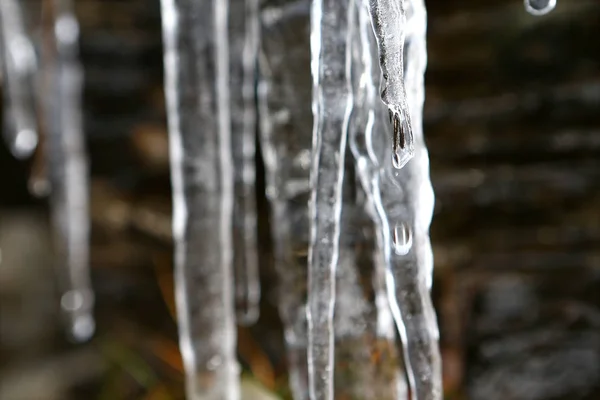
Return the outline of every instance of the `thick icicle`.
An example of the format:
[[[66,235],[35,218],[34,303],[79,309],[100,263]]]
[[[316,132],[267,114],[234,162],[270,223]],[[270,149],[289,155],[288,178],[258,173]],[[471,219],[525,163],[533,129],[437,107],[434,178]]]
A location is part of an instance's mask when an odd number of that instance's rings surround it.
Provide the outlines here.
[[[255,85],[260,30],[259,21],[259,0],[231,0],[229,19],[231,80],[230,78],[232,146],[233,154],[235,204],[233,215],[233,240],[234,252],[233,259],[237,323],[250,324],[256,322],[259,312],[260,288],[256,234],[257,221],[255,191],[255,150],[256,128]]]
[[[392,154],[394,166],[400,170],[414,155],[414,141],[410,114],[406,94],[404,75],[404,45],[406,33],[406,9],[408,0],[369,0],[372,23],[379,49],[379,59],[383,78],[381,86],[381,98],[388,108],[390,121],[393,127],[393,149]]]
[[[388,252],[390,267],[387,282],[393,313],[404,347],[409,379],[414,398],[421,400],[436,400],[442,398],[441,363],[438,344],[439,333],[435,314],[430,296],[433,264],[433,258],[429,235],[429,227],[433,213],[434,195],[429,176],[429,161],[422,130],[422,110],[424,99],[424,74],[427,60],[425,36],[426,30],[426,12],[423,0],[410,0],[408,10],[406,52],[406,68],[407,96],[410,107],[415,145],[414,159],[400,171],[384,161],[381,180],[381,203],[378,207],[387,225],[387,237],[391,238],[393,251]],[[385,155],[381,155],[380,160],[390,159]],[[386,117],[380,116],[380,121]]]
[[[235,354],[236,338],[234,315],[232,271],[232,236],[233,176],[230,133],[229,96],[229,57],[227,23],[228,0],[162,0],[162,14],[164,49],[165,81],[169,129],[173,196],[173,233],[175,244],[175,269],[176,299],[179,324],[180,345],[186,372],[187,399],[234,400],[239,398],[239,368]]]
[[[307,251],[309,243],[310,153],[312,137],[311,89],[309,35],[310,0],[267,0],[262,7],[263,30],[259,103],[261,127],[261,146],[267,174],[267,194],[273,210],[272,221],[276,269],[279,280],[278,306],[284,327],[292,393],[295,400],[309,399],[308,388],[306,300],[307,296]],[[335,315],[335,394],[336,398],[393,400],[405,398],[400,371],[401,359],[395,346],[394,328],[387,300],[381,271],[373,267],[373,225],[364,210],[364,204],[356,199],[356,183],[353,178],[353,163],[349,154],[346,158],[347,177],[344,181],[339,266],[337,271]]]
[[[85,146],[82,115],[82,91],[83,73],[78,58],[78,44],[79,28],[70,0],[49,0],[46,16],[50,17],[47,26],[48,45],[42,59],[42,68],[44,85],[43,100],[44,116],[48,133],[48,167],[52,190],[50,199],[53,224],[56,234],[59,272],[66,274],[64,293],[61,299],[61,305],[67,317],[72,337],[79,341],[88,339],[94,333],[93,306],[93,293],[91,287],[89,265],[89,234],[90,230],[88,164]]]
[[[524,0],[524,4],[527,11],[532,15],[539,16],[544,15],[550,12],[555,8],[556,4],[556,0]]]
[[[353,14],[350,0],[316,0],[312,2],[311,17],[311,67],[313,82],[313,134],[310,214],[311,220],[308,259],[308,305],[307,310],[308,332],[308,360],[310,396],[312,400],[333,399],[334,337],[333,317],[335,300],[335,276],[339,255],[340,223],[342,203],[342,185],[344,173],[344,163],[348,126],[353,104],[350,70],[351,56],[351,23],[350,18]]]
[[[0,42],[5,110],[6,125],[5,132],[5,137],[11,151],[15,156],[21,158],[29,156],[36,147],[38,140],[38,135],[35,111],[34,88],[34,80],[36,72],[36,59],[34,47],[26,31],[20,2],[13,0],[1,0],[0,5]]]

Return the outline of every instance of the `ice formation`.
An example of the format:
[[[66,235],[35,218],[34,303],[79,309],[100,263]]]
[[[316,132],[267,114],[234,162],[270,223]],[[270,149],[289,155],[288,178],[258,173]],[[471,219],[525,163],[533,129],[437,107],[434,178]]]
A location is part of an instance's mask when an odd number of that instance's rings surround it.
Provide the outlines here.
[[[433,262],[429,233],[434,197],[429,175],[429,161],[422,130],[426,52],[426,12],[423,0],[162,0],[165,79],[173,186],[176,295],[181,349],[185,366],[188,399],[239,400],[239,367],[235,356],[236,323],[254,323],[258,317],[259,287],[255,192],[255,136],[258,132],[267,178],[266,195],[271,205],[275,263],[280,283],[279,311],[284,325],[292,391],[295,399],[328,400],[339,396],[345,398],[408,399],[435,400],[443,398],[437,321],[430,296]],[[52,210],[61,270],[67,277],[61,302],[75,339],[84,340],[94,332],[93,297],[89,275],[88,167],[83,132],[81,96],[83,73],[77,57],[79,29],[70,0],[51,0],[47,36],[40,62],[41,124],[46,127]],[[9,145],[16,156],[28,156],[38,143],[35,101],[36,54],[26,31],[19,1],[3,0],[0,6],[2,65]],[[553,10],[556,0],[525,0],[525,8],[535,16]],[[371,353],[381,351],[387,356],[374,368],[370,363]],[[396,334],[401,338],[405,371],[395,345]],[[342,359],[352,364],[352,380],[344,375]]]
[[[83,129],[82,98],[83,71],[79,63],[78,54],[79,24],[72,10],[73,5],[70,0],[54,0],[48,3],[47,42],[41,58],[42,94],[41,99],[44,121],[47,131],[47,158],[49,178],[52,191],[50,197],[52,222],[56,233],[54,237],[56,242],[58,268],[63,281],[64,293],[61,298],[61,305],[68,319],[71,334],[75,340],[86,340],[93,334],[95,327],[93,316],[94,295],[91,286],[89,264],[89,240],[90,228],[89,205],[88,163]]]
[[[16,0],[1,0],[0,5],[0,56],[2,67],[3,86],[6,122],[5,137],[11,151],[17,157],[22,158],[30,155],[36,147],[38,140],[38,131],[35,110],[35,89],[36,57],[33,45],[27,33],[20,1]]]
[[[255,86],[260,35],[259,14],[259,0],[231,0],[229,17],[230,53],[230,78],[231,126],[234,179],[233,244],[234,249],[233,256],[234,280],[236,312],[238,323],[249,324],[256,322],[259,312],[260,288],[257,247],[257,222],[255,192],[255,145],[257,125],[255,97]]]
[[[307,308],[308,338],[309,391],[311,399],[333,399],[334,337],[333,318],[334,314],[336,273],[339,255],[340,228],[342,205],[342,185],[344,177],[344,165],[348,126],[353,103],[350,72],[353,5],[353,0],[317,0],[312,3],[311,16],[311,66],[313,85],[313,99],[312,103],[313,121],[311,185],[310,216],[310,240],[308,252],[308,304]]]
[[[189,399],[210,399],[219,400],[239,398],[239,370],[235,353],[236,334],[233,294],[232,241],[233,179],[229,91],[228,1],[221,0],[195,1],[162,0],[162,13],[166,94],[167,100],[173,192],[173,235],[175,242],[175,284],[181,349],[186,371],[187,395]]]

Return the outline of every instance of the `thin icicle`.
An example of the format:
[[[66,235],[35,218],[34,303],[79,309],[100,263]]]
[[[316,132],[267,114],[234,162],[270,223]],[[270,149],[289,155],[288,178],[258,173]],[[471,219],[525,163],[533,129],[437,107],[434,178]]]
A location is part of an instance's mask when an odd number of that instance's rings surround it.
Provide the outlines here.
[[[535,16],[539,16],[544,15],[550,12],[555,8],[556,4],[556,0],[524,0],[525,9],[526,9],[528,13]]]
[[[426,12],[423,0],[409,0],[408,7],[406,65],[407,98],[410,106],[415,144],[414,160],[399,171],[389,163],[383,164],[383,175],[381,179],[381,202],[378,207],[387,225],[388,236],[394,250],[388,253],[390,265],[387,282],[392,310],[404,347],[409,379],[414,398],[421,400],[438,400],[442,398],[441,363],[438,344],[439,332],[430,294],[433,264],[433,258],[429,235],[429,227],[433,213],[434,195],[429,176],[429,161],[422,131],[422,111],[424,99],[424,74],[427,60],[425,36],[426,28]]]
[[[229,58],[227,23],[228,0],[162,0],[162,14],[164,49],[165,83],[169,127],[173,196],[173,233],[175,244],[175,271],[177,308],[179,320],[180,344],[186,372],[187,399],[192,400],[239,400],[239,368],[235,354],[236,336],[234,316],[232,270],[232,237],[233,177],[230,134],[229,95]]]
[[[313,137],[311,183],[311,201],[309,205],[311,221],[311,230],[308,259],[308,305],[307,310],[308,332],[308,360],[310,396],[312,400],[333,399],[334,338],[333,317],[335,298],[335,276],[339,255],[340,224],[342,201],[342,186],[344,171],[344,160],[349,120],[353,103],[350,71],[351,57],[351,0],[315,0],[311,7],[311,68],[313,80]]]
[[[36,58],[33,45],[27,33],[23,19],[23,11],[19,8],[23,5],[19,1],[11,0],[1,0],[0,5],[0,42],[4,96],[6,126],[4,134],[11,151],[16,157],[23,158],[29,156],[34,150],[38,141],[38,132],[35,112],[34,89],[34,81],[36,70]]]
[[[404,75],[404,47],[405,37],[407,0],[369,0],[372,23],[379,49],[379,59],[383,78],[381,86],[381,98],[388,108],[390,121],[393,127],[393,140],[392,155],[394,167],[400,169],[414,156],[414,141],[410,114],[406,94]]]
[[[379,183],[380,168],[379,163],[386,160],[379,160],[377,154],[381,153],[385,145],[384,138],[374,137],[374,128],[376,124],[377,112],[381,107],[376,88],[380,72],[375,60],[377,60],[377,48],[371,25],[367,1],[357,1],[356,7],[358,14],[358,27],[353,44],[355,48],[353,66],[355,110],[350,131],[350,146],[355,161],[356,171],[366,196],[366,202],[365,206],[374,224],[376,250],[375,257],[379,271],[377,276],[384,276],[389,267],[390,251],[390,240],[387,219],[381,207]],[[380,331],[385,332],[391,319],[390,308],[386,293],[385,284],[374,282],[377,299]],[[397,370],[397,399],[408,399],[408,387],[404,370]]]
[[[265,15],[271,14],[267,2],[262,9],[262,32],[258,99],[260,123],[260,142],[266,173],[266,193],[272,209],[271,224],[274,252],[274,261],[279,283],[278,309],[284,326],[290,386],[294,400],[308,400],[306,309],[306,285],[307,281],[306,252],[308,245],[308,198],[312,123],[310,110],[311,88],[309,84],[294,85],[295,82],[310,82],[309,63],[310,56],[308,36],[298,36],[297,32],[307,30],[310,8],[306,1],[304,12],[295,17],[282,19],[280,23],[269,24]],[[286,51],[292,43],[297,43],[300,39],[299,51]],[[280,8],[272,7],[273,14],[279,14]],[[304,190],[299,191],[292,188],[304,186]]]
[[[233,258],[236,310],[237,322],[243,324],[255,323],[259,314],[260,288],[257,247],[255,183],[255,149],[256,127],[255,87],[257,60],[260,33],[259,20],[259,0],[231,0],[229,19],[231,77],[230,81],[231,103],[233,164],[235,181],[234,187],[235,199],[233,219],[233,237],[234,253]]]
[[[50,0],[48,14],[51,18],[49,22],[47,36],[49,45],[42,60],[45,88],[43,102],[48,133],[48,154],[49,172],[52,190],[50,198],[60,272],[64,271],[67,276],[61,305],[68,319],[71,334],[74,339],[80,341],[86,340],[93,334],[95,326],[93,316],[93,292],[91,288],[89,265],[89,234],[90,230],[88,164],[85,147],[82,114],[82,94],[83,72],[78,59],[78,44],[79,28],[70,0]]]

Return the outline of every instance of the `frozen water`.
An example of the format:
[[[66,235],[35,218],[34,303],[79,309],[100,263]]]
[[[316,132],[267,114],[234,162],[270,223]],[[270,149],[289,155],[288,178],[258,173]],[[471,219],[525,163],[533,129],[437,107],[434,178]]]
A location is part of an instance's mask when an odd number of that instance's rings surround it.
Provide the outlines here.
[[[172,174],[173,200],[173,235],[175,243],[175,269],[176,299],[179,323],[180,345],[185,367],[188,400],[239,400],[239,368],[235,353],[236,337],[233,296],[232,239],[233,179],[229,92],[228,1],[162,0],[162,13],[165,73]]]
[[[255,194],[255,142],[257,129],[255,95],[255,84],[260,33],[258,0],[231,0],[229,16],[230,53],[230,82],[232,147],[234,176],[233,244],[234,248],[233,258],[236,313],[238,323],[250,324],[256,321],[259,313],[260,287],[256,235],[257,222]]]
[[[21,158],[29,156],[35,149],[38,141],[37,122],[35,116],[34,80],[36,71],[36,57],[33,45],[26,31],[21,1],[13,0],[1,0],[0,5],[0,45],[5,109],[7,118],[4,134],[10,149],[15,156]]]
[[[394,167],[400,169],[410,161],[414,153],[414,143],[410,113],[405,86],[404,69],[404,47],[407,25],[407,5],[410,0],[369,0],[371,17],[373,26],[379,50],[379,58],[382,76],[381,85],[381,98],[388,108],[390,122],[393,127],[393,134],[392,158]]]
[[[308,332],[308,359],[310,399],[315,400],[333,399],[334,339],[333,317],[335,300],[335,276],[339,255],[340,223],[342,203],[342,184],[344,176],[344,163],[348,126],[353,103],[350,72],[351,56],[352,23],[351,18],[354,14],[351,0],[317,0],[312,3],[311,18],[311,67],[313,82],[313,137],[311,181],[311,200],[309,204],[311,221],[308,260],[308,305],[307,310]]]
[[[83,73],[78,57],[78,24],[70,0],[54,0],[49,2],[47,35],[51,44],[41,59],[42,75],[43,113],[48,131],[48,168],[52,190],[50,198],[53,227],[56,232],[55,237],[59,270],[64,275],[63,284],[65,292],[61,300],[61,304],[67,318],[73,339],[80,341],[88,339],[94,332],[93,312],[94,296],[91,287],[89,265],[89,236],[90,232],[88,164],[84,138],[82,114],[82,93]],[[70,27],[69,35],[64,34],[64,26]]]

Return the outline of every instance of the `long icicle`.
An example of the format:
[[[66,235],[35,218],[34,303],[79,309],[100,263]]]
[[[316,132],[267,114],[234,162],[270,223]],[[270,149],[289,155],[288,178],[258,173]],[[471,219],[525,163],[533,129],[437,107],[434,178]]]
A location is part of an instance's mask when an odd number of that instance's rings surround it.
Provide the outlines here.
[[[92,314],[93,310],[94,296],[91,287],[89,265],[89,236],[90,230],[88,161],[86,155],[82,115],[82,94],[83,72],[78,59],[78,46],[79,26],[70,0],[48,0],[47,14],[50,18],[47,37],[49,45],[42,60],[45,88],[42,99],[48,132],[48,158],[50,179],[52,191],[50,199],[53,225],[56,232],[57,249],[61,272],[66,270],[67,277],[63,294],[61,298],[61,305],[67,317],[72,338],[79,341],[88,339],[94,332],[95,326]]]
[[[393,149],[392,154],[394,166],[400,170],[414,155],[414,141],[410,114],[406,94],[403,65],[406,19],[407,0],[369,0],[372,22],[379,49],[379,55],[380,65],[383,77],[381,88],[381,98],[388,108],[390,118],[393,128]]]
[[[424,99],[424,76],[427,60],[425,35],[426,31],[426,12],[423,0],[409,0],[406,51],[407,58],[405,68],[408,100],[412,117],[415,151],[414,159],[400,170],[394,167],[385,152],[379,159],[384,160],[381,181],[381,203],[377,206],[386,224],[386,234],[393,250],[388,253],[390,267],[387,278],[388,292],[395,320],[403,343],[408,375],[413,397],[419,400],[438,400],[442,398],[441,362],[438,343],[439,332],[430,294],[432,280],[433,258],[429,235],[429,227],[433,213],[434,195],[429,176],[429,161],[422,130],[422,111]],[[380,121],[386,117],[380,116]]]
[[[34,82],[36,71],[36,59],[34,47],[26,31],[23,14],[22,5],[19,1],[11,0],[1,0],[0,5],[0,42],[5,110],[7,111],[4,115],[7,120],[7,124],[4,134],[10,150],[16,157],[23,158],[29,156],[34,150],[38,141],[38,133],[35,115]]]
[[[260,33],[259,18],[259,0],[231,0],[229,19],[231,77],[230,82],[232,130],[232,141],[234,176],[234,188],[235,200],[233,218],[233,238],[234,252],[233,256],[236,314],[238,323],[249,324],[256,322],[259,315],[260,287],[257,247],[257,223],[255,189],[255,158],[256,122],[255,84]]]
[[[313,137],[311,183],[311,200],[309,207],[311,220],[308,262],[308,304],[307,308],[309,391],[312,400],[333,400],[334,337],[333,318],[335,299],[335,279],[339,253],[339,248],[343,174],[348,126],[353,104],[350,70],[351,58],[351,0],[313,0],[311,12],[311,68],[313,80]]]
[[[175,244],[175,277],[180,343],[186,374],[186,390],[188,400],[239,400],[239,368],[235,354],[236,336],[234,316],[232,270],[232,237],[233,177],[230,134],[228,64],[227,0],[161,0],[164,49],[165,78],[170,144],[173,196],[173,233]]]
[[[353,45],[355,45],[353,66],[355,110],[353,114],[353,123],[349,133],[350,147],[354,158],[356,171],[362,187],[366,196],[366,209],[374,224],[376,251],[374,255],[378,271],[375,276],[381,276],[381,282],[385,282],[384,276],[389,267],[391,241],[388,232],[387,218],[382,211],[379,185],[380,173],[380,161],[377,155],[387,143],[384,137],[374,137],[376,125],[375,121],[377,117],[381,104],[377,94],[377,84],[380,73],[377,63],[377,47],[373,35],[367,0],[361,0],[356,3],[358,27]],[[377,299],[380,329],[385,331],[391,318],[391,312],[384,283],[374,282]],[[409,391],[404,369],[398,369],[396,383],[397,392],[396,399],[408,399]]]

